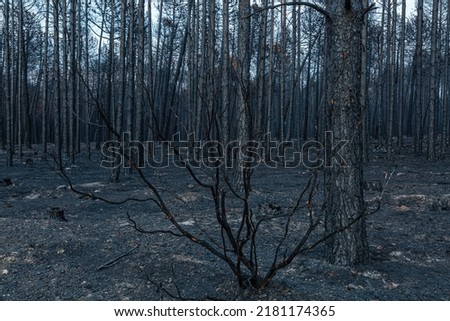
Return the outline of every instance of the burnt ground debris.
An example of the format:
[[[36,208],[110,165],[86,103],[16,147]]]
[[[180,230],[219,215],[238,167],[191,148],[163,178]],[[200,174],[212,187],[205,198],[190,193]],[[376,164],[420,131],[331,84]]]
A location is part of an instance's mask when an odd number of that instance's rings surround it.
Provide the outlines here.
[[[381,153],[365,166],[366,198],[369,203],[380,194],[380,185],[384,184],[386,177],[393,173],[383,193],[381,210],[368,218],[368,230],[371,254],[370,263],[353,267],[332,266],[324,261],[321,246],[300,256],[289,266],[277,274],[269,288],[260,291],[239,289],[234,277],[225,264],[202,248],[188,241],[168,235],[138,233],[127,218],[127,212],[145,229],[171,229],[169,222],[151,202],[114,205],[80,196],[71,191],[64,180],[54,172],[50,164],[31,154],[32,162],[17,163],[13,168],[5,168],[4,154],[0,152],[0,179],[13,184],[0,184],[0,300],[174,300],[167,292],[188,299],[255,300],[450,300],[450,160],[443,160],[432,164],[407,154],[397,157],[395,162],[387,162]],[[201,219],[211,214],[211,197],[195,184],[183,169],[169,168],[149,173],[175,210],[184,226],[213,234],[218,231],[212,219],[201,226],[196,226]],[[253,196],[255,208],[271,213],[286,210],[307,182],[308,170],[304,168],[286,169],[261,168],[256,169],[253,175]],[[122,176],[121,183],[108,183],[108,171],[100,167],[100,155],[95,153],[92,161],[87,161],[82,154],[75,165],[66,167],[66,171],[78,188],[119,201],[128,197],[147,198],[150,194],[133,173]],[[268,230],[271,235],[277,232]]]

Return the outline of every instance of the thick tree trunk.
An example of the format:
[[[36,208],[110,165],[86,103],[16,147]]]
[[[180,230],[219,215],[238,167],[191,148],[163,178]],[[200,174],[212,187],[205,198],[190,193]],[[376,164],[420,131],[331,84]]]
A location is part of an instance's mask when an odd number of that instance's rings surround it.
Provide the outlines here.
[[[345,146],[335,155],[327,154],[327,159],[334,162],[326,170],[326,217],[325,222],[326,234],[332,235],[328,241],[327,248],[329,261],[336,264],[348,265],[366,261],[368,257],[368,247],[364,214],[365,211],[363,193],[362,148],[362,110],[360,102],[361,82],[361,30],[363,26],[364,11],[362,7],[361,1],[344,1],[328,0],[325,5],[330,16],[327,20],[326,65],[328,130],[332,131],[334,138],[333,146],[326,146],[329,153],[336,142],[346,142]],[[339,161],[333,161],[333,156]],[[350,2],[350,8],[346,5]]]

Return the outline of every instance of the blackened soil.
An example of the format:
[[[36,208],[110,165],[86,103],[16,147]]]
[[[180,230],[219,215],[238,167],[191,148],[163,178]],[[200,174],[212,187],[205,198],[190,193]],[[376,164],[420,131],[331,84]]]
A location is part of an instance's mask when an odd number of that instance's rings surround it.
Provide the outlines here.
[[[262,290],[240,290],[229,268],[210,253],[186,239],[166,234],[143,234],[136,231],[128,218],[127,213],[145,230],[175,230],[153,202],[130,202],[114,205],[80,196],[69,189],[67,183],[52,169],[52,162],[46,162],[33,153],[28,154],[12,168],[5,168],[5,153],[0,153],[0,300],[173,300],[171,295],[187,299],[262,300],[450,300],[450,171],[450,160],[430,164],[422,159],[401,156],[391,163],[379,157],[365,167],[366,197],[369,206],[373,206],[379,196],[383,199],[381,209],[367,220],[371,255],[370,263],[349,268],[326,264],[320,246],[298,257],[293,263],[277,274],[269,288]],[[156,171],[146,169],[147,176],[158,188],[181,225],[210,242],[220,242],[220,231],[214,223],[214,208],[211,194],[193,181],[185,170],[173,167]],[[255,215],[274,215],[291,210],[312,173],[305,168],[285,169],[270,169],[261,167],[254,170],[251,200]],[[99,153],[90,161],[80,155],[75,165],[64,168],[76,188],[119,202],[128,198],[146,199],[153,196],[135,173],[123,175],[120,184],[109,183],[109,171],[101,168]],[[262,270],[272,260],[274,235],[281,235],[282,228],[274,224],[262,227],[259,252]],[[239,202],[229,201],[230,218],[239,218]],[[201,180],[209,181],[208,172],[200,173]],[[320,204],[320,187],[314,201]]]

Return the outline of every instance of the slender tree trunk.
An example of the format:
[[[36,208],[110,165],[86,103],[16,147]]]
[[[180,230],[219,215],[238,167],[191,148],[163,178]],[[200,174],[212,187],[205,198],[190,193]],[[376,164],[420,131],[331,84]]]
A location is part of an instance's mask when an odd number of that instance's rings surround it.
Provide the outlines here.
[[[122,134],[123,122],[123,112],[125,108],[126,98],[126,76],[127,72],[126,63],[126,18],[127,0],[121,0],[121,8],[120,45],[120,51],[119,55],[120,67],[120,76],[119,83],[120,87],[119,92],[119,102],[117,106],[116,114],[115,119],[115,130],[117,133]],[[120,162],[124,160],[117,157],[111,179],[112,182],[118,182],[120,178],[120,170],[122,165],[125,165]]]
[[[382,135],[383,127],[383,118],[384,102],[385,104],[384,97],[385,88],[384,83],[385,78],[384,75],[384,53],[383,49],[385,44],[384,43],[384,35],[385,13],[386,9],[385,0],[382,1],[381,32],[380,39],[378,49],[378,81],[377,92],[376,119],[376,137],[378,141],[378,145],[381,146],[383,142],[383,133]]]
[[[313,42],[312,39],[312,32],[310,32],[308,39],[308,49],[307,64],[305,92],[304,103],[304,116],[302,129],[303,131],[303,140],[306,141],[308,140],[309,132],[309,117],[310,119],[311,94],[311,64],[312,60],[311,55]],[[312,16],[311,9],[309,9],[308,17],[310,30],[312,31]]]
[[[297,83],[296,84],[297,64],[297,45],[296,41],[297,37],[297,34],[299,27],[297,24],[298,20],[297,19],[297,8],[293,6],[292,15],[292,40],[291,38],[292,55],[290,65],[291,70],[290,75],[290,93],[288,109],[287,120],[286,119],[287,127],[287,139],[290,140],[293,138],[292,133],[294,125],[293,121],[294,117],[294,111],[296,100],[295,91]]]
[[[145,73],[144,54],[145,56],[144,47],[144,39],[145,41],[144,26],[145,21],[144,18],[144,13],[145,5],[144,0],[139,0],[138,7],[138,59],[137,66],[138,64],[137,73],[137,90],[136,105],[135,120],[134,137],[136,141],[144,141],[143,128],[144,88],[145,88],[144,73]],[[137,155],[138,159],[137,165],[142,165],[144,161],[144,151],[140,150]]]
[[[266,120],[265,118],[266,124],[266,134],[270,134],[272,129],[273,111],[273,81],[274,83],[273,74],[274,57],[275,35],[275,21],[274,10],[271,11],[270,28],[270,33],[269,56],[269,66],[268,71],[269,75],[267,91],[267,105]],[[273,6],[276,0],[272,0],[271,6]]]
[[[62,165],[62,154],[61,119],[61,87],[60,66],[59,57],[60,53],[59,46],[59,16],[60,18],[59,5],[58,0],[53,0],[53,29],[54,39],[53,70],[54,96],[54,118],[55,127],[54,125],[55,145],[55,157],[58,163]]]
[[[230,96],[230,85],[229,87],[230,79],[229,75],[230,73],[230,60],[229,37],[229,0],[223,0],[222,3],[223,8],[222,13],[223,34],[222,41],[222,51],[221,88],[222,95],[221,96],[221,104],[222,108],[221,113],[222,140],[225,145],[229,142],[229,118]]]
[[[401,24],[400,47],[400,59],[399,63],[398,84],[399,84],[398,95],[398,147],[401,148],[403,147],[403,136],[404,132],[403,127],[403,121],[405,109],[405,49],[406,39],[405,41],[406,27],[406,0],[402,0],[402,17]]]
[[[366,261],[368,257],[368,247],[364,214],[365,210],[363,192],[362,149],[362,109],[360,104],[361,80],[361,32],[363,19],[361,1],[346,1],[326,0],[326,8],[330,15],[327,20],[326,61],[328,117],[329,130],[334,134],[334,142],[346,142],[339,153],[328,155],[327,161],[333,161],[332,156],[338,160],[326,168],[326,207],[325,229],[327,234],[338,233],[331,236],[327,244],[329,261],[336,264],[348,265]],[[329,153],[335,144],[327,141],[333,146],[326,146]]]
[[[88,90],[89,86],[90,70],[89,47],[89,31],[88,26],[89,18],[89,2],[85,1],[85,56],[86,87],[85,92],[85,141],[88,158],[90,161],[91,155],[91,149],[90,142],[91,144],[90,135],[90,113],[91,115],[90,106],[90,96]],[[111,33],[114,34],[113,27],[114,15],[112,15],[111,20]],[[113,101],[111,101],[109,105],[113,111]],[[110,55],[110,63],[109,68],[112,68],[112,60]],[[112,81],[113,77],[112,74],[108,79],[108,81]],[[114,0],[111,1],[111,6],[114,7]],[[113,120],[110,119],[110,123],[114,124]],[[113,47],[109,49],[113,51]],[[110,94],[106,97],[109,98]],[[112,118],[112,112],[111,114]]]
[[[264,134],[263,121],[263,117],[265,113],[265,91],[266,85],[265,87],[266,79],[265,81],[266,65],[266,57],[267,35],[267,18],[268,14],[265,10],[262,14],[262,20],[261,33],[259,43],[258,59],[257,72],[257,107],[256,118],[255,131],[257,139],[261,139]],[[264,0],[264,5],[266,8],[269,4],[269,0]],[[228,0],[224,0],[224,2],[228,3]]]
[[[239,86],[237,95],[238,97],[238,133],[239,149],[243,148],[249,141],[250,136],[249,129],[249,121],[250,117],[249,112],[249,92],[250,70],[250,46],[249,42],[250,36],[250,18],[247,18],[250,12],[250,0],[240,0],[239,3],[238,52],[238,63],[237,67],[238,81]],[[248,165],[245,161],[244,153],[239,152],[238,161],[238,177],[236,186],[237,190],[247,192],[249,191],[248,180]]]
[[[279,102],[280,106],[279,130],[280,130],[279,136],[282,143],[285,139],[285,122],[286,100],[285,96],[286,90],[286,38],[286,6],[281,6],[281,22],[280,31],[281,35],[280,44],[280,53],[279,51],[281,68],[280,83],[280,98]],[[281,0],[281,3],[286,3],[286,0]]]
[[[418,0],[417,9],[417,33],[415,54],[416,58],[415,73],[416,84],[415,89],[415,112],[416,116],[415,123],[416,127],[415,134],[415,151],[416,155],[421,155],[423,150],[423,137],[422,112],[423,108],[422,93],[423,89],[422,82],[422,76],[423,44],[423,0]]]
[[[97,100],[101,100],[101,96],[102,64],[103,39],[105,20],[105,14],[107,6],[107,2],[105,0],[104,4],[101,22],[100,29],[100,34],[99,38],[100,40],[98,46],[97,56],[96,85],[97,83],[96,94]],[[100,149],[100,143],[101,145],[103,131],[101,126],[103,123],[100,110],[97,109],[95,113],[94,112],[95,118],[95,127],[94,131],[95,131],[94,137],[95,141],[95,149],[98,150]]]
[[[135,47],[135,0],[129,0],[129,15],[128,40],[128,48],[127,77],[129,86],[127,86],[128,90],[128,97],[125,109],[126,123],[125,131],[131,135],[133,134],[132,126],[134,117],[136,100],[135,97],[136,90],[135,89],[135,61],[136,63]]]
[[[75,153],[78,154],[81,152],[81,120],[82,118],[81,113],[81,109],[83,100],[82,97],[81,82],[82,82],[80,74],[82,70],[83,50],[83,40],[82,19],[82,15],[83,9],[81,0],[79,0],[77,6],[77,11],[76,15],[77,21],[77,31],[78,35],[77,44],[76,74],[76,97],[75,120]],[[85,19],[87,21],[87,15]]]
[[[13,166],[13,156],[14,150],[12,130],[12,104],[11,87],[12,81],[11,77],[12,73],[11,46],[11,38],[10,21],[11,17],[10,12],[10,5],[9,0],[5,0],[3,9],[4,21],[5,54],[5,84],[5,94],[6,116],[6,149],[7,147],[6,166]]]
[[[446,31],[445,42],[445,48],[444,87],[444,94],[445,96],[443,110],[443,122],[444,120],[443,129],[443,135],[441,149],[441,157],[444,158],[450,141],[450,121],[449,117],[450,109],[450,71],[449,67],[450,61],[449,57],[450,55],[450,0],[448,0],[447,3]]]
[[[361,91],[360,104],[362,109],[363,117],[362,129],[363,133],[363,158],[366,163],[369,159],[369,147],[368,122],[369,107],[368,104],[368,68],[367,64],[368,30],[368,15],[364,15],[363,27],[361,33],[362,40],[361,59]],[[362,0],[363,8],[367,9],[369,4],[367,0]]]
[[[69,156],[69,116],[68,79],[68,34],[67,25],[68,27],[67,18],[67,0],[62,0],[62,14],[62,58],[63,62],[62,79],[62,98],[61,122],[62,130],[62,143],[64,155],[67,159]]]
[[[299,46],[299,51],[297,57],[296,80],[298,84],[296,94],[297,100],[301,105],[302,100],[301,96],[302,92],[302,74],[303,70],[301,46]],[[295,132],[295,136],[298,142],[300,142],[302,137],[301,124],[301,108],[296,107],[296,112],[295,119],[296,127],[294,127]],[[302,29],[302,19],[304,18],[305,12],[302,13],[302,7],[299,7],[298,20],[297,22],[298,26],[298,32],[296,40],[298,44],[302,43],[303,36]]]
[[[17,71],[18,75],[17,100],[17,105],[18,137],[17,141],[18,145],[18,154],[20,159],[22,159],[23,153],[23,124],[24,112],[23,107],[25,103],[25,89],[24,68],[25,61],[23,46],[24,31],[23,28],[23,4],[22,0],[19,0],[18,7],[19,5],[18,34],[18,44],[17,48],[18,52],[18,67]]]
[[[20,33],[19,49],[21,58],[20,69],[20,88],[21,94],[19,98],[20,103],[19,108],[23,116],[23,129],[22,127],[23,135],[23,142],[27,149],[31,149],[32,142],[33,138],[32,122],[31,118],[32,112],[30,104],[29,92],[28,87],[28,56],[25,43],[26,32],[24,22],[24,5],[23,0],[20,0],[19,5],[19,35]],[[39,76],[36,82],[39,83]]]
[[[44,80],[43,96],[42,119],[42,152],[45,160],[48,152],[47,147],[47,104],[49,99],[48,96],[48,58],[49,26],[50,4],[49,0],[46,0],[45,26],[44,46],[44,50],[43,54],[44,54],[43,60]]]
[[[157,79],[158,75],[160,78],[161,76],[157,71],[157,66],[162,66],[161,55],[161,50],[162,21],[163,4],[162,0],[158,9],[159,14],[157,19],[158,23],[156,40],[155,57],[155,65],[153,73],[152,88],[152,96],[154,100],[153,117],[154,121],[153,122],[154,127],[153,131],[157,136],[159,140],[160,138],[161,126],[157,113],[161,111],[161,95],[158,95],[157,92],[163,79]]]
[[[212,132],[214,121],[216,117],[215,94],[215,60],[216,24],[215,25],[216,15],[215,0],[208,0],[208,22],[207,53],[208,57],[207,66],[207,99],[207,108],[209,116],[209,128],[208,132],[209,139],[214,139],[214,133]],[[176,71],[179,73],[179,70]]]
[[[396,97],[395,87],[396,77],[396,42],[397,8],[397,0],[393,0],[392,5],[392,10],[391,29],[389,33],[389,44],[388,48],[389,52],[388,64],[389,68],[389,96],[388,119],[388,128],[387,151],[387,156],[390,161],[393,157],[393,141],[394,119],[394,110],[397,106],[395,97]]]
[[[188,134],[190,135],[189,139],[190,155],[193,155],[194,150],[193,145],[195,139],[192,134],[196,133],[196,121],[195,117],[196,113],[197,97],[197,63],[196,65],[197,57],[197,35],[196,31],[197,19],[197,10],[195,10],[195,0],[189,0],[189,8],[192,16],[191,21],[189,28],[188,49],[189,53],[188,70],[188,118]],[[226,31],[226,27],[224,24],[224,38],[227,37]]]
[[[109,123],[113,126],[115,126],[116,122],[115,114],[116,110],[115,97],[115,61],[115,25],[116,1],[112,0],[110,4],[111,18],[110,24],[109,41],[108,69],[107,76],[107,90],[106,97],[107,105],[109,108]],[[110,141],[114,138],[111,132],[108,132],[108,140]]]
[[[439,4],[439,0],[433,0],[432,23],[431,53],[431,85],[430,83],[431,91],[429,114],[428,151],[428,161],[434,161],[436,156],[435,145],[435,118],[437,106],[437,54],[438,20]]]
[[[69,94],[70,92],[68,117],[69,125],[69,155],[71,164],[75,163],[75,129],[74,124],[75,120],[76,98],[76,92],[77,88],[76,83],[76,68],[77,64],[76,59],[76,38],[77,34],[76,29],[76,0],[71,0],[70,3],[70,85]]]

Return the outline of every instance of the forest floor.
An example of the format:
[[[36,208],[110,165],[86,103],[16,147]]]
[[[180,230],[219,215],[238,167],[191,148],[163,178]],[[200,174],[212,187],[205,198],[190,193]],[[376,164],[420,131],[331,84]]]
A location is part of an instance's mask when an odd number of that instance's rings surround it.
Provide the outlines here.
[[[187,240],[164,234],[139,234],[128,219],[127,212],[142,228],[171,230],[170,224],[152,202],[111,205],[75,194],[52,168],[51,162],[40,161],[35,153],[27,155],[12,168],[5,168],[5,153],[0,151],[0,300],[174,300],[168,293],[188,299],[253,300],[450,300],[450,159],[428,164],[425,159],[403,154],[391,162],[384,159],[382,154],[373,156],[373,161],[365,166],[368,200],[379,195],[379,186],[389,183],[384,190],[381,210],[368,218],[368,233],[371,259],[368,263],[350,268],[330,265],[324,260],[320,246],[300,256],[289,266],[277,274],[269,288],[258,291],[252,290],[240,291],[228,266],[202,248]],[[184,227],[213,234],[218,228],[211,222],[199,227],[203,218],[213,216],[212,197],[194,183],[183,169],[169,168],[148,175],[169,200]],[[77,188],[119,201],[130,197],[145,198],[151,196],[135,174],[123,175],[120,184],[109,183],[109,172],[100,167],[100,155],[95,152],[90,162],[81,154],[74,165],[66,167],[66,172]],[[253,199],[256,208],[271,207],[286,209],[292,204],[307,182],[308,170],[303,168],[287,169],[257,168],[254,173]]]

